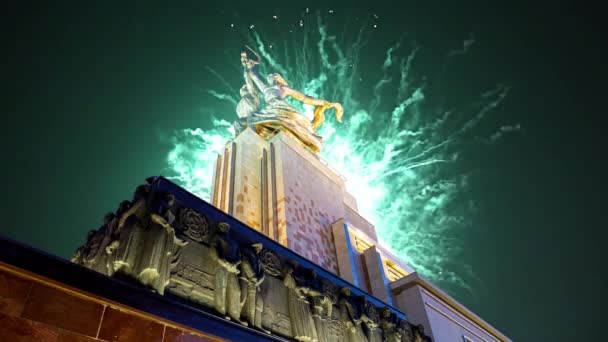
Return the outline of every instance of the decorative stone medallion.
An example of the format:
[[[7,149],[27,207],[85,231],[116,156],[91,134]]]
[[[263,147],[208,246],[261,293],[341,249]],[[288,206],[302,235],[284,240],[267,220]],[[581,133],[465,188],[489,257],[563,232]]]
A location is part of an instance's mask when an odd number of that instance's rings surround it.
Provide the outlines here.
[[[209,225],[205,217],[204,217],[197,212],[189,208],[185,208],[180,211],[180,224],[183,232],[187,236],[197,242],[201,242],[207,238],[209,234]]]
[[[272,251],[268,249],[263,249],[260,253],[259,257],[262,263],[264,269],[267,274],[274,276],[279,276],[281,272],[281,263],[279,257]]]

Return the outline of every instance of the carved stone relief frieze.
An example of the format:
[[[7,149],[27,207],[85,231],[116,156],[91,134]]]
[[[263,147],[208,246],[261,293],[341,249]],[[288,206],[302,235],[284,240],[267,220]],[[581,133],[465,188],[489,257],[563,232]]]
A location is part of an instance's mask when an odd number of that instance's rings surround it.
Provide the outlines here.
[[[421,327],[413,327],[407,322],[398,318],[392,309],[378,307],[364,297],[351,295],[350,286],[342,287],[328,278],[317,275],[315,270],[302,267],[273,248],[274,242],[269,240],[259,241],[244,240],[227,222],[218,222],[203,213],[183,205],[175,196],[167,193],[154,193],[148,184],[138,187],[131,202],[123,202],[115,213],[106,215],[103,227],[89,233],[85,245],[79,247],[72,261],[110,276],[132,279],[160,294],[168,293],[206,307],[222,317],[264,332],[302,341],[368,342],[392,341],[415,342],[428,340]]]

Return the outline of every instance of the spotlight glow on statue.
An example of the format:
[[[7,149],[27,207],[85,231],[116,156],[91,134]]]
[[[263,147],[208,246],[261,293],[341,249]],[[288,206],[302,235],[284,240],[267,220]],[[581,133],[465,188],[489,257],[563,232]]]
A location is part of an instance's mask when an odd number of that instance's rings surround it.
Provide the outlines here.
[[[335,109],[336,118],[340,123],[343,113],[343,109],[341,103],[334,103],[306,95],[301,92],[290,87],[283,77],[277,73],[269,74],[266,83],[259,74],[257,67],[259,61],[250,60],[245,52],[241,52],[241,62],[244,68],[245,85],[240,89],[241,99],[237,106],[237,113],[240,119],[234,123],[235,135],[237,135],[249,126],[264,138],[269,139],[277,133],[281,131],[293,136],[300,142],[314,152],[320,152],[323,138],[314,132],[325,122],[325,111],[330,108]],[[290,97],[305,104],[315,106],[314,117],[312,122],[284,99]],[[261,109],[258,90],[264,95],[265,107]]]
[[[425,48],[416,42],[395,38],[395,44],[384,50],[369,50],[377,30],[364,25],[345,30],[341,36],[320,18],[314,25],[299,26],[297,31],[278,32],[274,27],[264,31],[263,24],[243,33],[259,54],[257,63],[286,77],[290,86],[317,98],[328,98],[341,103],[348,113],[338,127],[332,117],[317,131],[319,121],[313,120],[314,110],[298,101],[289,102],[308,118],[317,136],[323,136],[323,148],[318,155],[347,178],[347,190],[356,197],[360,213],[375,225],[378,237],[412,267],[441,286],[466,289],[477,280],[471,267],[460,257],[463,245],[462,234],[470,231],[470,219],[475,217],[477,204],[468,192],[479,172],[461,163],[473,146],[490,148],[511,134],[523,130],[519,124],[506,122],[503,126],[494,126],[488,132],[487,120],[508,96],[509,88],[501,84],[479,91],[479,96],[458,100],[458,104],[446,99],[441,76],[442,71],[457,68],[464,61],[475,42],[473,38],[466,38],[463,46],[444,52],[444,58],[432,67],[438,72],[428,75],[423,66]],[[215,161],[235,132],[232,123],[233,111],[224,109],[236,107],[240,119],[260,110],[260,97],[249,93],[260,94],[260,90],[248,76],[257,70],[257,65],[252,72],[244,68],[245,81],[239,101],[239,89],[224,79],[221,72],[207,68],[222,84],[206,91],[216,102],[202,99],[205,117],[199,115],[191,120],[208,128],[183,129],[172,134],[172,149],[166,158],[169,177],[202,198],[209,200]],[[217,104],[222,101],[228,104],[220,110]],[[232,49],[231,55],[238,55],[239,50]],[[462,86],[469,86],[463,77]],[[439,56],[437,51],[432,51],[432,56]]]

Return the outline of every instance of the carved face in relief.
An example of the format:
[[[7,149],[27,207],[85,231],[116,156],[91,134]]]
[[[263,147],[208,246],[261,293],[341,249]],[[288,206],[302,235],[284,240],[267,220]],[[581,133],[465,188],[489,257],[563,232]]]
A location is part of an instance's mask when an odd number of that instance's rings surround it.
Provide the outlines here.
[[[349,287],[344,287],[340,289],[340,293],[341,293],[345,296],[349,296],[351,295],[351,291]]]
[[[218,231],[222,233],[228,233],[230,229],[230,227],[228,223],[226,223],[222,222],[218,224]]]
[[[264,246],[260,243],[255,243],[250,246],[254,249],[254,250],[256,254],[258,254],[262,251],[263,247]]]

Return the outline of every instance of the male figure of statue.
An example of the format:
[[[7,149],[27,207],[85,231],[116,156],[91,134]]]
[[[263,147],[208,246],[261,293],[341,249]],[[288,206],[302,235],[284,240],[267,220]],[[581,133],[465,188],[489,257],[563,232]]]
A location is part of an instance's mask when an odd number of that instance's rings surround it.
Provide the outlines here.
[[[235,137],[238,136],[241,132],[247,128],[247,120],[250,114],[260,110],[260,98],[259,93],[256,87],[253,83],[252,79],[247,69],[244,69],[244,75],[245,84],[240,89],[240,94],[241,98],[237,105],[236,111],[239,119],[234,122]],[[245,52],[241,52],[241,60],[243,64],[248,60]]]

